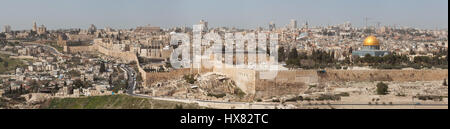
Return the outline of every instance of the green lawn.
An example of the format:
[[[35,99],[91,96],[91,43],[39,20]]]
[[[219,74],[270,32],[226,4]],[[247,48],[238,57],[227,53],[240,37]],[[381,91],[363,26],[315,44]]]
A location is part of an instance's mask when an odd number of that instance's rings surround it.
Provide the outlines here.
[[[50,100],[41,106],[42,109],[174,109],[178,108],[189,109],[205,109],[195,104],[191,104],[175,102],[163,101],[144,98],[141,98],[124,95],[111,95],[107,96],[98,96],[78,98],[66,98],[62,99],[58,98]]]
[[[0,54],[0,74],[4,74],[8,72],[13,71],[17,68],[15,67],[23,67],[25,64],[24,65],[23,60],[19,59],[9,58],[9,55]]]

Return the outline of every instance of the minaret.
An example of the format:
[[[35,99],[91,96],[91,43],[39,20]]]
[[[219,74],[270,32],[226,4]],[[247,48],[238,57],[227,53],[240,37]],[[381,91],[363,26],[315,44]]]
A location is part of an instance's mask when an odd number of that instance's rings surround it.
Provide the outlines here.
[[[34,20],[33,25],[32,31],[37,32],[37,25],[35,21]]]
[[[308,21],[306,21],[305,26],[307,30],[309,27]]]

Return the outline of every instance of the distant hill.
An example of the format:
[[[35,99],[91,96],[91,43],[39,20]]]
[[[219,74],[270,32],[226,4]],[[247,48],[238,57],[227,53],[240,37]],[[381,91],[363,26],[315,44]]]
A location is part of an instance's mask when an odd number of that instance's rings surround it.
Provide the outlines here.
[[[79,98],[57,98],[51,99],[46,102],[42,104],[40,108],[45,109],[204,109],[204,107],[201,107],[196,104],[191,104],[175,102],[156,100],[151,99],[134,97],[130,96],[122,95],[112,95],[108,96],[98,96]]]

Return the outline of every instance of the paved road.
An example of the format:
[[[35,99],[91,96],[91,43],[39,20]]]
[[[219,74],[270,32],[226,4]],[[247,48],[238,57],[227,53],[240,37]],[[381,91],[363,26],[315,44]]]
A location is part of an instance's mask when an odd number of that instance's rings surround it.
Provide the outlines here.
[[[279,104],[269,103],[256,103],[238,102],[234,102],[216,101],[205,100],[187,99],[182,99],[166,97],[156,97],[147,95],[139,94],[132,94],[131,96],[139,97],[143,98],[147,98],[159,100],[170,101],[176,102],[191,103],[201,103],[218,104],[223,104],[238,105],[249,106],[247,105],[259,106],[272,107],[279,106]]]
[[[127,71],[128,77],[128,81],[127,94],[132,95],[134,94],[134,91],[136,87],[137,82],[136,81],[136,73],[133,68],[130,67],[125,65],[121,65],[120,67]]]
[[[128,94],[131,96],[154,99],[161,100],[179,102],[190,103],[219,104],[239,105],[243,107],[245,107],[249,105],[252,105],[252,107],[258,107],[256,106],[270,108],[278,107],[282,106],[278,103],[257,103],[237,102],[232,102],[216,101],[206,100],[186,99],[182,99],[166,97],[156,97],[140,94]],[[437,107],[448,106],[448,104],[397,104],[387,105],[389,104],[384,105],[380,104],[379,105],[371,104],[373,105],[365,104],[335,104],[317,105],[313,105],[303,104],[304,106],[302,107],[315,106],[389,106],[393,107],[398,106],[416,106],[433,107]]]

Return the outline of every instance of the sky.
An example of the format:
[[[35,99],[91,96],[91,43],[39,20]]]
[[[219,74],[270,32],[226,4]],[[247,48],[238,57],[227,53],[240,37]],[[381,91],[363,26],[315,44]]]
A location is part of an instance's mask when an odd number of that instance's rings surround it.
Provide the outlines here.
[[[36,21],[38,25],[44,24],[49,29],[72,28],[78,28],[87,29],[92,23],[99,28],[109,27],[114,28],[127,29],[145,25],[159,26],[165,28],[187,26],[191,27],[202,19],[208,21],[210,27],[224,27],[253,28],[260,27],[267,28],[270,21],[274,21],[277,27],[282,27],[287,25],[291,19],[297,20],[299,25],[303,24],[307,21],[312,26],[323,26],[341,24],[347,21],[358,27],[365,25],[363,19],[367,16],[369,25],[376,25],[378,21],[383,25],[390,25],[405,26],[426,29],[439,29],[448,28],[448,0],[0,0],[0,29],[5,25],[10,25],[13,30],[31,29],[33,21]]]

